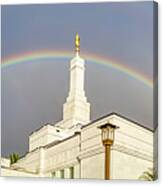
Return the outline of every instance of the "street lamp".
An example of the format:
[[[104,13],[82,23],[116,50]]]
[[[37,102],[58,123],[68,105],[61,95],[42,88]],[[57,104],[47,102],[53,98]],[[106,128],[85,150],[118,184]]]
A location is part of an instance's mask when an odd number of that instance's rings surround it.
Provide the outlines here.
[[[105,178],[106,180],[110,180],[110,155],[111,157],[110,153],[110,149],[113,144],[114,140],[114,135],[115,129],[120,128],[110,123],[105,123],[107,124],[104,124],[98,127],[100,129],[101,129],[102,132],[101,133],[102,142],[105,147]]]

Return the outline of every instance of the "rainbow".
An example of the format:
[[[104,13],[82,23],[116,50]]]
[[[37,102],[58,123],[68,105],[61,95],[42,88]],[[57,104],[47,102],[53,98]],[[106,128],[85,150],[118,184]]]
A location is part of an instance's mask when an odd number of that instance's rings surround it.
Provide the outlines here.
[[[55,59],[53,58],[60,59],[69,59],[73,57],[74,55],[73,53],[65,51],[47,51],[43,50],[45,51],[34,52],[30,52],[19,55],[18,55],[3,59],[1,65],[1,67],[2,69],[10,66],[22,63],[35,62],[39,61],[39,59]],[[84,53],[82,56],[83,57],[88,61],[98,64],[104,65],[108,67],[123,73],[127,75],[131,78],[133,78],[141,82],[145,85],[149,87],[149,88],[153,88],[153,81],[148,77],[146,75],[139,72],[134,69],[130,68],[130,67],[123,64],[117,62],[113,60],[108,59],[102,56],[91,54]]]

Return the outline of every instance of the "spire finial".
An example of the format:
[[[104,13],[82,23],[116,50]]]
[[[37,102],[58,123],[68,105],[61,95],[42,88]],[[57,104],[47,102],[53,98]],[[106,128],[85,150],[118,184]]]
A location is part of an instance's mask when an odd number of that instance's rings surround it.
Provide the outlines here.
[[[76,33],[75,40],[75,51],[77,55],[80,53],[80,38],[78,34],[79,33]]]

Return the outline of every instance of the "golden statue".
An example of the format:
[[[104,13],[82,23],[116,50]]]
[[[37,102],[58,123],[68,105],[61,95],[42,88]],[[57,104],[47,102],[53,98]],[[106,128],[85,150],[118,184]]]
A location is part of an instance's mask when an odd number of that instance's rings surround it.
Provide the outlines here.
[[[80,51],[80,38],[77,32],[75,39],[75,50],[78,54]]]

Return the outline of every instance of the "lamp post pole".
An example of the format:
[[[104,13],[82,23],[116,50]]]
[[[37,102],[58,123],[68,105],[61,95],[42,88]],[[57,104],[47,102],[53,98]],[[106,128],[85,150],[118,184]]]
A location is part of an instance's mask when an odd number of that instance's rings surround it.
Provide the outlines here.
[[[110,180],[110,164],[111,160],[110,162],[111,158],[111,145],[113,144],[113,140],[107,139],[103,141],[103,144],[105,148],[105,178],[106,180]]]
[[[105,145],[105,178],[106,180],[110,180],[110,145]]]

